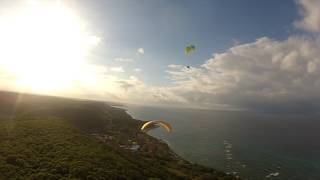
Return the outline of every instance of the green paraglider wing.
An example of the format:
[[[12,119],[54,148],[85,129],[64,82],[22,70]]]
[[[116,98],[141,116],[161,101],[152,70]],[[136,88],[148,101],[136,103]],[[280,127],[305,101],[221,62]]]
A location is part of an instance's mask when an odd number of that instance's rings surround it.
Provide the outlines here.
[[[192,53],[196,51],[196,49],[195,45],[189,44],[191,45],[186,46],[184,50],[186,55],[190,55]]]

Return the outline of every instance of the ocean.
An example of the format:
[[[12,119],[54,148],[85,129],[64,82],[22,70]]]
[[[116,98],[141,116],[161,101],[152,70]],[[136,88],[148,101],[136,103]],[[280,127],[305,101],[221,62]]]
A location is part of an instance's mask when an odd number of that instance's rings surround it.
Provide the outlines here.
[[[241,112],[237,111],[226,111],[183,109],[147,107],[132,105],[126,105],[127,112],[135,118],[143,120],[162,119],[172,124],[174,130],[168,134],[164,129],[159,128],[149,131],[149,135],[165,140],[176,153],[188,160],[192,162],[212,167],[228,173],[237,175],[245,179],[254,179],[252,180],[267,179],[296,180],[320,180],[320,120],[319,115],[315,115],[275,113]]]

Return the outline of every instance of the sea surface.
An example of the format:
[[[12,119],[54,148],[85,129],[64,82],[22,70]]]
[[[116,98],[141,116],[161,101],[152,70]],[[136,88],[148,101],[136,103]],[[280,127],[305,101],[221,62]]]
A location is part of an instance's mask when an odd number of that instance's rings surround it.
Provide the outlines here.
[[[143,120],[160,119],[167,121],[173,126],[173,130],[170,134],[161,128],[151,130],[149,134],[158,138],[165,140],[175,152],[189,161],[205,165],[237,175],[245,179],[254,179],[252,180],[267,179],[298,180],[320,180],[320,120],[319,115],[315,115],[268,113],[225,111],[201,110],[146,107],[131,105],[126,105],[127,112],[135,118]]]

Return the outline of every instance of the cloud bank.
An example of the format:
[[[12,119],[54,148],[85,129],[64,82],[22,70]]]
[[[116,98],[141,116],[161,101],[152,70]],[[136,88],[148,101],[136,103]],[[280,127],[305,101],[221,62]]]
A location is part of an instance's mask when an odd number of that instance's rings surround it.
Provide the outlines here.
[[[176,83],[175,92],[182,98],[188,102],[201,106],[235,108],[244,109],[271,110],[310,109],[318,107],[320,102],[320,95],[319,91],[320,87],[320,52],[319,39],[314,39],[306,37],[290,37],[284,41],[277,41],[264,37],[258,39],[252,43],[238,45],[231,48],[223,53],[216,54],[199,68],[188,69],[182,66],[176,65],[169,66],[172,81]]]
[[[134,94],[143,94],[144,100],[157,104],[171,104],[186,105],[195,107],[227,109],[238,109],[268,111],[316,111],[320,106],[320,38],[318,34],[299,36],[292,35],[283,41],[279,41],[266,37],[258,38],[255,42],[244,44],[234,44],[234,46],[222,53],[217,53],[203,64],[199,67],[192,67],[189,69],[182,65],[169,65],[168,75],[173,85],[169,87],[152,87],[140,82],[136,86],[130,83],[130,87],[135,87],[140,91]],[[316,33],[320,32],[320,0],[301,0],[297,2],[302,16],[300,20],[294,22],[295,27],[299,28],[308,32]]]

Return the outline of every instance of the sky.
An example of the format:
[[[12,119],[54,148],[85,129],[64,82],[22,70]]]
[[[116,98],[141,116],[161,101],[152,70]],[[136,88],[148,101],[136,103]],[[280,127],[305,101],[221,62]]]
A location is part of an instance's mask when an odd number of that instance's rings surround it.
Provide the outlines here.
[[[86,12],[89,16],[90,20],[98,30],[102,30],[103,37],[105,37],[108,48],[108,54],[102,58],[101,63],[107,63],[106,58],[122,57],[134,59],[134,53],[137,48],[141,46],[148,52],[136,62],[138,66],[142,66],[146,67],[141,73],[145,82],[152,85],[168,85],[170,82],[165,77],[168,64],[183,64],[187,65],[198,66],[210,58],[213,53],[222,52],[236,43],[252,42],[257,38],[265,36],[281,39],[285,39],[290,31],[295,31],[291,24],[298,15],[297,11],[297,7],[293,1],[258,1],[254,0],[234,1],[213,1],[209,0],[199,1],[155,1],[141,0],[135,1],[101,0],[99,1],[84,1],[81,5],[87,7]],[[190,57],[185,57],[183,49],[189,43],[197,45],[197,53]]]
[[[2,0],[0,4],[0,50],[0,89],[72,97],[153,105],[218,109],[273,111],[317,111],[320,104],[320,35],[320,0],[270,0],[266,1],[248,0],[225,1],[221,0],[184,1],[176,0],[159,0],[155,1],[143,0],[85,0],[45,1],[27,0],[14,1]],[[184,47],[193,43],[196,47],[196,52],[190,55],[184,55]]]

